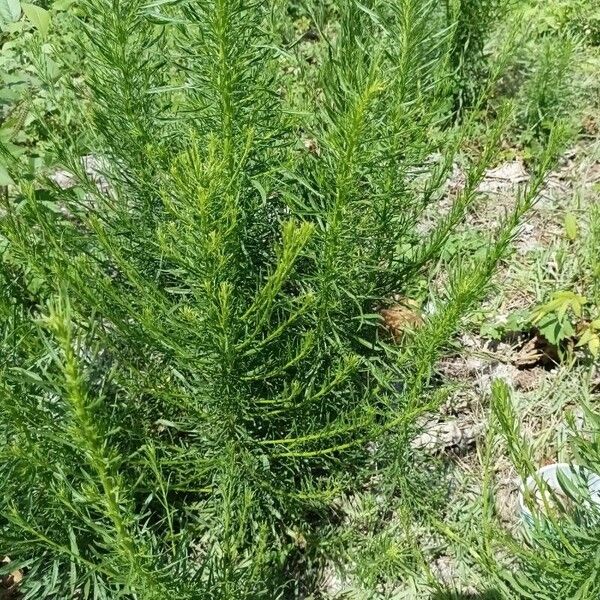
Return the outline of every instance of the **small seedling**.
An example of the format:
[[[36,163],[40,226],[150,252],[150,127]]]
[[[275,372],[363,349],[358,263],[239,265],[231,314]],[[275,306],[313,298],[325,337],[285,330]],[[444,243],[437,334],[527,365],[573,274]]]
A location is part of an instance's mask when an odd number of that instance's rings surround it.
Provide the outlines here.
[[[558,345],[562,341],[575,335],[575,329],[572,320],[572,315],[581,319],[583,308],[588,300],[585,297],[569,291],[560,291],[553,294],[552,299],[548,302],[535,310],[532,316],[532,324],[537,325],[541,333],[548,341],[554,345]]]
[[[595,359],[600,354],[600,319],[589,320],[590,304],[586,297],[570,291],[559,291],[554,293],[550,301],[534,310],[531,321],[532,325],[537,326],[540,332],[548,342],[560,349],[561,343],[570,340],[575,341],[575,347],[586,348]]]
[[[579,228],[576,216],[572,213],[567,213],[564,221],[565,233],[567,237],[570,241],[574,241],[578,238]]]

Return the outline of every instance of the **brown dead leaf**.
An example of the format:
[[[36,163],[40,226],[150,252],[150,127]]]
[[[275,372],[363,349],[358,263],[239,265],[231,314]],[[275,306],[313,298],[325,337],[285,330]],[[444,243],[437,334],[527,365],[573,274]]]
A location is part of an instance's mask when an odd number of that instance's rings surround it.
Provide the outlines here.
[[[600,132],[600,125],[597,120],[595,116],[591,115],[586,115],[583,120],[582,125],[582,129],[584,133],[590,136],[597,136]]]
[[[23,578],[23,572],[17,568],[16,570],[5,576],[0,578],[0,600],[10,600],[17,599],[18,587]],[[0,562],[1,564],[5,565],[10,564],[11,560],[7,555]]]
[[[523,368],[536,365],[542,360],[543,354],[539,348],[539,341],[537,336],[527,341],[527,342],[516,354],[513,359],[513,364],[519,368]]]
[[[399,342],[407,331],[413,330],[423,325],[424,321],[418,303],[413,300],[407,299],[402,299],[399,303],[389,308],[380,310],[380,314],[383,320],[383,329],[392,337],[395,342]]]
[[[305,138],[303,141],[304,146],[308,152],[316,156],[321,156],[321,151],[317,141],[311,138]]]
[[[521,370],[532,369],[536,367],[546,367],[550,368],[560,361],[557,348],[549,343],[545,338],[534,331],[531,332],[532,337],[511,357],[511,363]]]

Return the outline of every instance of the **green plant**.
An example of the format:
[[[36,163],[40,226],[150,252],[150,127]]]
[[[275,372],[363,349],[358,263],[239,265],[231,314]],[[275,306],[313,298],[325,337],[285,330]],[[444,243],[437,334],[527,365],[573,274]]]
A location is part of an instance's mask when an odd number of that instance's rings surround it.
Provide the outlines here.
[[[600,208],[597,203],[593,203],[589,212],[589,221],[588,234],[585,239],[584,246],[585,262],[589,275],[590,294],[592,295],[593,301],[600,306]],[[596,193],[600,191],[600,188]]]
[[[588,304],[587,298],[571,291],[558,291],[553,294],[550,301],[536,308],[532,315],[531,323],[539,328],[541,334],[554,346],[560,347],[561,343],[568,339],[576,339],[576,347],[586,347],[595,359],[600,355],[600,319],[585,320],[583,311]]]
[[[489,315],[484,314],[480,316],[480,323],[479,334],[486,339],[499,340],[503,339],[506,335],[518,334],[527,330],[531,323],[531,316],[529,310],[523,309],[509,313],[506,317],[499,321],[489,321]]]
[[[489,57],[486,53],[486,45],[494,33],[499,23],[510,11],[512,4],[512,0],[446,0],[445,4],[449,25],[453,29],[453,34],[450,58],[455,80],[454,103],[454,112],[458,115],[473,106],[479,98],[484,84],[489,76]]]
[[[49,154],[48,128],[57,125],[57,113],[60,112],[61,127],[66,126],[73,130],[77,129],[80,115],[85,109],[85,103],[74,104],[72,92],[66,84],[66,65],[78,63],[82,60],[75,48],[72,27],[77,17],[77,10],[67,11],[70,3],[56,1],[49,10],[37,4],[8,0],[4,4],[4,12],[0,9],[0,139],[11,155],[20,157],[21,172],[26,171],[31,174],[42,171],[50,165],[53,159]],[[0,155],[0,186],[12,183],[8,174],[9,159],[7,155]],[[40,77],[40,67],[43,62],[44,77]]]
[[[579,42],[573,35],[559,32],[542,36],[539,42],[539,55],[530,66],[531,70],[520,91],[521,99],[517,119],[517,125],[520,129],[522,142],[529,145],[543,140],[555,121],[566,117],[571,109],[574,95],[574,86],[572,82],[573,66]]]
[[[585,349],[596,360],[600,354],[600,321],[597,316],[597,307],[594,300],[571,291],[561,290],[553,293],[548,301],[531,309],[522,309],[511,313],[500,321],[489,321],[489,315],[479,315],[480,327],[480,335],[490,339],[500,340],[509,335],[531,333],[532,329],[544,337],[547,342],[556,348],[561,358],[566,352],[572,353],[577,349]]]
[[[448,129],[448,56],[452,46],[435,2],[339,2],[316,92],[287,103],[290,80],[280,72],[282,50],[273,47],[271,27],[286,6],[240,0],[157,1],[84,0],[76,34],[84,62],[76,66],[78,103],[87,106],[78,128],[46,126],[52,154],[72,175],[76,187],[63,191],[38,174],[22,177],[20,159],[6,143],[0,149],[12,181],[1,221],[3,279],[13,282],[2,291],[4,349],[0,383],[1,552],[28,571],[21,588],[26,597],[271,599],[290,591],[289,560],[309,536],[297,530],[319,531],[319,519],[336,495],[370,477],[374,467],[366,443],[377,440],[395,486],[406,464],[409,432],[417,417],[441,402],[439,394],[425,401],[435,362],[463,318],[480,299],[520,220],[539,191],[561,141],[560,129],[555,130],[527,189],[476,260],[465,257],[452,266],[447,293],[425,326],[396,347],[381,335],[379,311],[396,293],[407,293],[427,275],[474,198],[481,178],[494,158],[509,115],[505,111],[483,140],[481,157],[468,169],[465,188],[425,239],[418,229],[424,210],[442,197],[445,179],[472,122]],[[89,178],[82,158],[92,149],[99,173]],[[52,91],[44,53],[37,58],[40,80]],[[315,145],[297,144],[306,135]]]
[[[598,567],[597,539],[600,534],[600,507],[589,500],[587,487],[561,481],[561,487],[565,497],[570,499],[570,504],[583,510],[568,511],[560,508],[563,504],[556,499],[553,510],[548,510],[532,505],[535,517],[531,523],[520,525],[527,530],[525,535],[513,536],[498,525],[493,513],[493,468],[490,462],[483,492],[483,541],[470,551],[480,567],[485,571],[498,589],[507,598],[534,598],[542,600],[575,598],[585,600],[597,597],[600,592],[600,577]],[[530,450],[520,428],[508,387],[504,382],[496,381],[493,388],[493,426],[488,440],[493,454],[492,436],[499,433],[507,445],[510,456],[522,481],[536,473]],[[600,467],[597,438],[600,421],[598,415],[587,408],[584,430],[573,427],[570,442],[573,460],[597,474]],[[544,501],[545,507],[553,500],[548,496]]]
[[[548,7],[547,24],[548,29],[556,31],[568,31],[579,37],[587,43],[596,46],[600,44],[600,12],[596,3],[590,0],[562,0],[553,3]]]

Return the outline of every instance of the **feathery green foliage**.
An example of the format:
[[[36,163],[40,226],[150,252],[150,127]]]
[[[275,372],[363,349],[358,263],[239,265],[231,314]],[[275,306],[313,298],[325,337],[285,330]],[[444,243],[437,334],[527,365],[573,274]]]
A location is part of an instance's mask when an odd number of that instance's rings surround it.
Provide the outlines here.
[[[445,0],[449,26],[452,28],[451,61],[454,72],[455,83],[454,100],[454,111],[458,115],[472,107],[481,96],[481,87],[489,76],[490,65],[489,56],[486,52],[486,45],[489,40],[495,25],[509,13],[513,0]]]
[[[491,127],[451,209],[425,228],[425,218],[442,196],[453,161],[473,122],[451,126],[457,31],[434,0],[338,2],[322,14],[323,61],[318,71],[289,78],[285,68],[300,63],[300,52],[275,42],[285,36],[276,24],[287,15],[288,4],[241,0],[83,1],[77,39],[85,59],[69,77],[83,74],[75,89],[86,110],[76,131],[47,125],[53,153],[77,183],[68,190],[41,177],[22,177],[20,162],[1,141],[0,150],[15,184],[5,199],[0,224],[3,286],[0,427],[2,486],[0,497],[0,553],[27,569],[22,588],[26,598],[276,598],[292,589],[289,557],[303,545],[297,528],[316,532],[336,494],[371,477],[374,461],[388,469],[391,481],[400,481],[408,459],[408,436],[416,417],[436,407],[427,397],[433,366],[464,316],[481,297],[522,216],[538,193],[561,140],[552,134],[529,187],[492,237],[484,260],[455,265],[445,298],[420,330],[395,346],[383,332],[379,311],[396,295],[413,296],[430,274],[448,236],[468,211],[485,171],[495,158],[508,111]],[[43,54],[39,58],[40,77],[49,85]],[[374,440],[380,445],[375,457],[366,448]]]
[[[577,40],[571,36],[564,34],[545,36],[540,41],[540,56],[533,66],[533,71],[528,81],[523,85],[521,106],[518,122],[524,133],[524,138],[531,137],[537,141],[543,140],[557,119],[565,118],[572,106],[573,100],[573,86],[570,80],[573,68],[572,63],[576,56]]]

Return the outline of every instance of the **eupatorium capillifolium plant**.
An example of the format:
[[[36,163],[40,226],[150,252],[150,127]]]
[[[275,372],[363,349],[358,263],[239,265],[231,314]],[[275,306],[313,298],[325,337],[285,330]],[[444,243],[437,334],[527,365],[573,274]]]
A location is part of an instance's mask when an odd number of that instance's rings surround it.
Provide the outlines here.
[[[432,405],[426,391],[433,365],[461,319],[482,294],[520,219],[542,182],[554,148],[542,156],[530,186],[491,241],[485,261],[465,261],[450,274],[447,296],[418,332],[396,345],[382,333],[379,311],[395,295],[412,296],[425,283],[450,231],[461,221],[496,150],[506,114],[486,133],[480,158],[474,162],[452,207],[429,224],[461,142],[470,131],[468,118],[458,129],[450,125],[453,99],[452,29],[435,1],[412,0],[339,1],[321,14],[318,69],[307,67],[297,42],[286,38],[287,3],[240,0],[86,0],[78,6],[82,63],[63,79],[76,86],[83,111],[77,129],[51,130],[57,162],[70,172],[76,187],[64,190],[39,176],[22,176],[20,162],[3,146],[16,184],[5,200],[1,221],[4,280],[0,426],[2,483],[0,551],[26,572],[21,590],[28,598],[275,598],[290,588],[285,564],[289,549],[325,516],[333,498],[388,463],[391,477],[400,477],[412,422]],[[87,174],[82,156],[94,157],[95,175]],[[43,49],[37,66],[43,79],[48,49]]]

